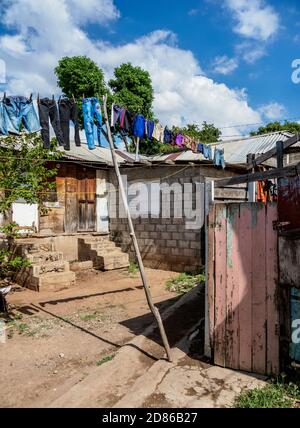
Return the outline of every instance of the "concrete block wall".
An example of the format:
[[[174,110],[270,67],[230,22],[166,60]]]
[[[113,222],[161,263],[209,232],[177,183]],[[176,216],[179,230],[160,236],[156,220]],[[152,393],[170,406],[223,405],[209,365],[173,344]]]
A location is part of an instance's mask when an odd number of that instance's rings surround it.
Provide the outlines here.
[[[134,224],[141,252],[144,260],[145,266],[157,269],[170,270],[181,272],[187,271],[190,272],[197,270],[202,266],[203,262],[201,258],[201,231],[186,231],[186,227],[183,221],[179,223],[177,219],[151,219],[138,219],[134,220]],[[122,250],[128,252],[131,260],[135,260],[134,250],[131,241],[127,228],[127,220],[123,219],[118,221],[111,219],[111,234],[114,241],[121,246]]]
[[[179,219],[174,217],[174,211],[180,202],[171,192],[171,195],[160,195],[170,199],[171,205],[171,217],[166,219],[161,216],[133,219],[136,233],[145,266],[152,268],[182,272],[193,272],[204,266],[204,234],[203,228],[190,230],[186,228],[186,218]],[[184,166],[158,166],[158,167],[130,169],[122,169],[121,173],[127,177],[128,184],[139,181],[144,182],[153,182],[159,180],[163,183],[173,184],[196,183],[204,182],[205,177],[220,178],[233,175],[233,173],[217,169],[213,167],[199,166],[185,168]],[[110,218],[110,232],[113,240],[129,253],[131,260],[135,260],[135,256],[129,233],[126,219],[122,219],[118,218]],[[112,197],[109,202],[109,212],[119,212],[119,198]],[[115,172],[111,171],[109,177],[110,182],[116,185]],[[195,205],[196,194],[194,190],[189,196]]]

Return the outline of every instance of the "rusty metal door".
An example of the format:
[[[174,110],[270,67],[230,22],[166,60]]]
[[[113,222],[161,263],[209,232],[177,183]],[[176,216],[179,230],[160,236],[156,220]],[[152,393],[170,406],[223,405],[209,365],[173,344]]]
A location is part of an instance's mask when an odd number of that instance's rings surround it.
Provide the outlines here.
[[[95,170],[88,169],[78,170],[78,207],[79,211],[78,216],[79,221],[78,232],[92,232],[96,231],[96,174]]]
[[[279,180],[278,199],[278,215],[279,219],[277,226],[279,233],[279,271],[280,291],[282,299],[285,303],[282,307],[281,319],[282,343],[284,363],[289,364],[292,360],[300,364],[300,177],[293,177]]]
[[[277,220],[277,206],[273,204],[267,205],[251,203],[241,204],[217,204],[212,207],[209,217],[208,299],[210,340],[215,364],[224,367],[262,374],[279,374],[279,317],[277,303],[278,262],[277,251],[277,233],[273,227],[273,222]]]

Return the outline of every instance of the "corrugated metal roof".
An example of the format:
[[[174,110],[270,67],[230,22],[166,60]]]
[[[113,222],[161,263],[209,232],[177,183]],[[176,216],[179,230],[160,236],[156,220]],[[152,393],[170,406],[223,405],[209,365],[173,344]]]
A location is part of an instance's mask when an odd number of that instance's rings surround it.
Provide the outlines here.
[[[63,157],[70,160],[82,161],[96,163],[102,163],[110,166],[113,165],[111,152],[109,148],[100,147],[96,145],[96,147],[93,151],[89,149],[84,131],[80,131],[81,146],[77,147],[74,141],[71,141],[70,147],[70,151],[66,151],[61,147],[57,148],[63,153]],[[130,164],[135,163],[135,154],[129,153],[123,150],[116,150],[117,159],[120,164],[124,164],[126,163]],[[145,156],[140,156],[140,161],[146,161],[149,159]]]
[[[211,145],[215,148],[224,149],[226,165],[239,165],[246,164],[247,160],[247,155],[251,153],[258,155],[263,154],[276,146],[277,141],[285,141],[294,135],[288,132],[275,132],[267,134],[251,137],[242,138],[234,140],[221,142]],[[78,148],[72,140],[71,145],[71,151],[64,151],[62,147],[58,149],[63,152],[63,156],[65,159],[83,162],[103,164],[113,166],[110,149],[97,146],[94,150],[89,150],[86,140],[84,132],[81,132],[81,146]],[[204,162],[209,163],[202,154],[189,151],[179,152],[149,157],[144,156],[140,156],[141,164],[145,161],[156,163],[162,163],[170,161],[177,162]],[[136,165],[135,158],[135,154],[129,153],[122,150],[116,150],[118,162],[122,165]],[[293,146],[300,147],[300,141]],[[0,144],[3,144],[1,137]]]
[[[253,154],[258,155],[263,154],[267,152],[275,147],[278,141],[285,141],[294,135],[288,132],[275,132],[272,133],[229,141],[224,142],[214,145],[215,148],[224,149],[225,159],[226,162],[232,164],[242,164],[247,162],[247,154]]]
[[[112,165],[112,158],[110,150],[105,148],[97,147],[93,150],[89,150],[86,142],[82,141],[80,147],[77,147],[75,144],[71,143],[71,151],[65,151],[62,147],[57,148],[63,153],[63,158],[71,160],[82,161],[94,163],[100,163],[110,165]],[[124,159],[118,155],[117,155],[119,163],[124,163],[126,159]]]
[[[265,153],[276,146],[277,141],[285,141],[294,135],[288,132],[276,132],[267,134],[251,137],[246,137],[234,140],[219,142],[221,143],[212,144],[213,149],[214,148],[224,149],[225,158],[225,162],[232,165],[241,164],[246,164],[247,160],[247,155],[251,153],[258,155]],[[163,162],[167,160],[193,162],[205,161],[204,155],[195,153],[191,151],[185,151],[180,153],[162,155],[152,157],[151,160],[155,162]],[[300,142],[294,145],[300,147]]]

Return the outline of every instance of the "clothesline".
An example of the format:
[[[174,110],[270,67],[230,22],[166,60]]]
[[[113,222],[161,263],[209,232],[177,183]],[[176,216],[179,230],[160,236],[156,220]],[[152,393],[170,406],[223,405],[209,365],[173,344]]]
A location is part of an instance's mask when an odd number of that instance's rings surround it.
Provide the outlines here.
[[[33,104],[32,95],[29,99],[23,96],[8,96],[4,97],[0,104],[0,134],[5,135],[12,133],[18,134],[22,123],[28,132],[41,132],[44,148],[50,149],[50,122],[54,131],[58,145],[69,151],[70,147],[70,121],[74,123],[75,143],[77,147],[81,146],[79,127],[79,110],[75,98],[61,97],[57,103],[54,97],[50,98],[38,98],[38,115]],[[127,136],[136,138],[136,160],[139,159],[139,141],[145,138],[154,139],[164,144],[170,144],[183,150],[187,148],[196,153],[201,153],[206,159],[214,161],[215,165],[225,168],[224,150],[216,149],[213,157],[211,146],[203,144],[199,141],[187,135],[180,133],[176,133],[151,119],[147,119],[143,115],[133,113],[128,110],[112,103],[111,114],[111,126],[115,131],[119,131],[125,141]],[[94,129],[96,125],[98,144],[101,148],[101,133],[106,136],[103,126],[101,103],[97,97],[82,98],[82,107],[84,122],[84,127],[89,150],[95,150],[95,140]]]

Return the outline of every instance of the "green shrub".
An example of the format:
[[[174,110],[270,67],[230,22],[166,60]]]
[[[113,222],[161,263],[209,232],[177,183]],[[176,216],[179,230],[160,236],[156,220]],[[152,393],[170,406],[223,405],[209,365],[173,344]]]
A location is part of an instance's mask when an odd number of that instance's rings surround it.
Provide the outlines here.
[[[171,291],[181,295],[187,293],[192,290],[192,289],[205,282],[205,275],[201,273],[197,274],[181,273],[177,278],[173,279],[167,281],[166,286],[167,290]]]
[[[272,381],[263,388],[257,388],[251,391],[244,392],[236,399],[235,404],[235,408],[286,408],[297,407],[300,397],[300,385],[290,382],[286,383],[281,379],[277,379]]]
[[[19,256],[15,254],[15,240],[18,235],[18,225],[13,222],[0,228],[0,231],[5,234],[5,237],[7,244],[5,248],[0,249],[0,279],[11,278],[23,269],[32,265],[25,257]]]

